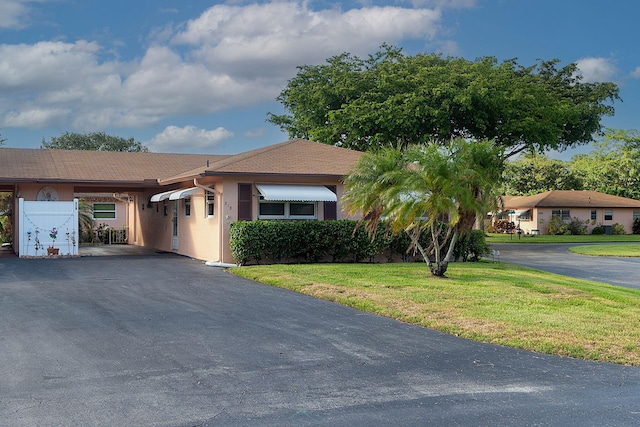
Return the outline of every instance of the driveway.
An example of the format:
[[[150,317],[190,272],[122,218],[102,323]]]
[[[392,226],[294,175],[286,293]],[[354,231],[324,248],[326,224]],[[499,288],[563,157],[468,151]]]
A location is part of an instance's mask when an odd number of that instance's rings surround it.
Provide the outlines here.
[[[561,426],[639,425],[640,421],[640,369],[557,357],[472,342],[232,276],[223,270],[204,266],[202,262],[170,254],[156,254],[66,259],[0,259],[0,424],[10,426],[367,426]]]
[[[530,267],[558,274],[632,288],[640,288],[640,258],[604,257],[594,257],[574,254],[567,250],[571,247],[579,246],[584,244],[528,244],[509,243],[499,244],[493,243],[490,247],[500,251],[500,260]]]

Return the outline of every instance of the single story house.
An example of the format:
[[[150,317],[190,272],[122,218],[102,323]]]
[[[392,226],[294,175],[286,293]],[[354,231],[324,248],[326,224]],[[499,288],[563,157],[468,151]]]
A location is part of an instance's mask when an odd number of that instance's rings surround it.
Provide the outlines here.
[[[548,233],[548,225],[554,214],[564,220],[569,220],[576,218],[588,224],[587,233],[591,232],[595,226],[602,226],[607,234],[611,234],[612,226],[617,223],[623,225],[626,233],[631,233],[633,223],[635,219],[640,218],[640,200],[637,200],[605,194],[593,191],[563,190],[554,190],[530,196],[519,196],[503,197],[504,205],[503,217],[512,221],[527,234]]]
[[[77,255],[77,196],[86,198],[93,193],[98,199],[109,193],[128,206],[124,214],[129,229],[128,243],[177,253],[199,259],[223,263],[233,263],[229,242],[230,223],[240,220],[273,219],[287,220],[306,219],[341,219],[346,217],[340,202],[343,191],[342,181],[363,153],[301,139],[297,139],[234,155],[200,155],[184,154],[0,148],[0,190],[14,194],[13,247],[19,256],[41,255],[34,246],[36,236],[41,247],[61,246],[61,254]],[[112,215],[105,203],[103,215]],[[50,236],[53,229],[59,231],[55,238]]]

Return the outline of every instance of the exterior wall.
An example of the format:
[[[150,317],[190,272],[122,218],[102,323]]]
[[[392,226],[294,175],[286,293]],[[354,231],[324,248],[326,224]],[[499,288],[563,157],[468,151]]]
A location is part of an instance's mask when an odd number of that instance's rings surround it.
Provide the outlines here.
[[[570,211],[571,218],[578,218],[579,220],[588,222],[587,234],[591,233],[594,227],[599,226],[611,226],[617,223],[623,225],[626,233],[631,233],[633,224],[633,210],[640,211],[640,208],[636,209],[630,208],[593,208],[596,212],[596,219],[591,221],[591,214],[592,208],[532,208],[532,216],[531,221],[515,220],[516,225],[520,224],[520,226],[524,233],[529,234],[532,230],[536,229],[543,234],[548,234],[549,228],[549,223],[552,217],[552,211],[561,209]],[[605,220],[604,217],[605,210],[612,210],[613,216],[611,220]]]
[[[174,201],[167,200],[156,203],[148,203],[149,198],[160,191],[156,190],[133,195],[134,201],[130,204],[129,221],[129,243],[177,253],[197,259],[227,263],[234,263],[230,247],[230,225],[238,220],[238,183],[252,183],[252,219],[257,219],[259,195],[254,183],[303,184],[336,185],[338,202],[337,209],[337,219],[347,218],[341,207],[340,199],[344,192],[342,182],[317,179],[307,179],[295,181],[272,177],[234,175],[230,176],[201,179],[197,182],[208,187],[213,185],[216,191],[215,196],[214,215],[210,217],[206,215],[206,199],[204,190],[198,190],[191,197],[191,215],[186,218],[184,198],[178,201],[178,241],[177,249],[172,248],[173,205]],[[319,220],[324,219],[323,203],[318,201],[317,216]],[[194,184],[185,184],[175,189],[192,187]]]
[[[38,192],[45,187],[52,187],[57,193],[58,197],[58,201],[73,201],[74,197],[74,186],[70,184],[62,185],[46,185],[34,183],[35,184],[29,184],[25,183],[17,185],[16,194],[15,193],[16,198],[22,198],[26,201],[36,201]]]

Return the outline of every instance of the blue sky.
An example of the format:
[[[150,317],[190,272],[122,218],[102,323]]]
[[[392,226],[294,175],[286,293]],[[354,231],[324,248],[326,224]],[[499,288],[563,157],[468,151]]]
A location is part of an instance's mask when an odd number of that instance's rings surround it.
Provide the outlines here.
[[[612,81],[618,83],[623,101],[615,103],[616,115],[604,119],[604,126],[622,129],[640,129],[640,57],[636,25],[640,2],[529,0],[471,0],[357,1],[353,2],[305,1],[219,2],[198,0],[0,0],[0,133],[7,147],[39,148],[41,141],[67,132],[102,132],[138,140],[154,151],[169,152],[232,154],[284,141],[288,136],[266,121],[268,112],[281,113],[283,109],[274,100],[300,65],[323,63],[327,58],[345,52],[361,56],[377,51],[382,43],[403,47],[405,53],[434,52],[471,59],[495,55],[500,61],[517,57],[520,65],[531,65],[538,59],[560,59],[562,64],[577,62],[585,81]],[[555,156],[567,159],[574,151]]]

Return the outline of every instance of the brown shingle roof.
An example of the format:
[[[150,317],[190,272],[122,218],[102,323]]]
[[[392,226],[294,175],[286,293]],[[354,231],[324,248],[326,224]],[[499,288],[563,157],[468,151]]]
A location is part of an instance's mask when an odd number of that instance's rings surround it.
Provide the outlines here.
[[[555,190],[529,196],[503,197],[505,209],[528,208],[538,207],[579,208],[610,208],[621,207],[640,208],[640,200],[637,200],[605,194],[593,191]]]
[[[214,162],[226,156],[158,153],[118,152],[73,150],[0,148],[0,182],[32,181],[37,179],[41,181],[92,182],[119,182],[136,183],[151,181],[170,176],[205,165],[207,161]]]
[[[69,150],[0,148],[0,184],[5,183],[34,181],[47,182],[100,183],[119,184],[117,183],[153,185],[171,183],[198,176],[224,174],[274,174],[297,175],[346,176],[362,153],[333,146],[297,139],[235,155],[207,155]]]
[[[348,175],[362,153],[360,152],[302,139],[297,139],[226,157],[212,163],[207,167],[200,168],[161,181],[164,183],[173,182],[193,176],[227,174],[269,174],[343,176]]]

